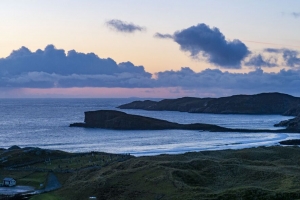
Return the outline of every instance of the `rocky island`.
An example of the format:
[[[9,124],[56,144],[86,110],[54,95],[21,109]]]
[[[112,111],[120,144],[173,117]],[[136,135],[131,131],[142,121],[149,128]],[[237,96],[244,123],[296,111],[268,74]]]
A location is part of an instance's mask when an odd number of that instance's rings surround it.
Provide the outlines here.
[[[235,129],[222,127],[217,125],[201,123],[187,124],[181,124],[153,118],[136,115],[128,114],[120,111],[110,110],[100,110],[96,111],[89,111],[85,112],[85,119],[84,123],[76,123],[70,124],[70,127],[100,128],[106,129],[125,130],[160,130],[171,129],[194,130],[216,132],[261,132],[284,133],[296,133],[300,132],[300,129],[290,129],[288,128],[276,130],[263,129],[259,130],[255,129]]]

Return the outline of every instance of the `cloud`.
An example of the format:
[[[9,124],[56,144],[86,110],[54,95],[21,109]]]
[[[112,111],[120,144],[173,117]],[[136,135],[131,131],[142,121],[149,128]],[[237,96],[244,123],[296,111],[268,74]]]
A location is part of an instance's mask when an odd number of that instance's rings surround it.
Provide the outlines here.
[[[118,32],[129,33],[133,33],[137,31],[145,31],[146,29],[146,28],[136,25],[132,23],[128,23],[117,19],[113,19],[108,21],[107,20],[106,24],[108,27]]]
[[[7,78],[3,78],[8,87],[14,87],[37,88],[61,88],[84,87],[113,87],[136,88],[143,88],[151,86],[151,81],[150,77],[144,77],[137,74],[127,73],[121,73],[109,75],[105,74],[91,75],[81,75],[77,74],[67,75],[51,74],[43,72],[28,72],[30,73],[22,74],[19,76]]]
[[[299,18],[300,16],[300,12],[281,12],[281,13],[284,17],[285,15],[294,17],[295,18]]]
[[[270,53],[281,54],[282,57],[285,63],[284,64],[289,67],[300,67],[300,62],[299,51],[294,50],[290,49],[286,49],[284,48],[282,49],[268,48],[263,51]]]
[[[92,75],[97,74],[110,74],[127,72],[134,73],[138,73],[144,76],[152,76],[145,71],[143,66],[135,66],[130,62],[125,62],[117,64],[113,59],[109,58],[99,58],[96,54],[92,53],[81,53],[71,50],[66,53],[63,49],[56,49],[54,45],[49,45],[43,50],[39,49],[35,52],[31,52],[28,48],[22,47],[18,50],[13,51],[7,58],[0,59],[0,75],[5,75],[9,76],[18,75],[22,73],[34,72],[34,71],[59,74],[63,75],[80,74]]]
[[[175,42],[179,44],[182,51],[189,52],[191,57],[196,58],[200,56],[204,56],[209,62],[215,65],[225,68],[241,68],[241,61],[250,53],[246,45],[239,40],[235,39],[236,40],[230,41],[226,40],[224,35],[220,32],[218,28],[211,28],[203,23],[188,28],[180,31],[175,32],[173,37]]]
[[[288,93],[296,95],[300,95],[300,92],[298,88],[300,83],[300,70],[282,70],[277,73],[266,73],[261,69],[257,69],[254,71],[247,73],[235,73],[223,72],[217,69],[207,69],[203,71],[197,73],[188,68],[183,68],[179,71],[170,71],[160,72],[156,74],[157,78],[158,85],[166,87],[180,87],[187,90],[191,90],[195,89],[200,91],[217,94],[215,96],[220,96],[234,94],[250,94],[264,92],[279,92]]]
[[[143,87],[151,77],[150,73],[146,72],[143,66],[136,66],[129,62],[124,62],[117,64],[112,58],[103,59],[92,53],[80,53],[73,50],[70,51],[66,54],[64,50],[60,49],[56,49],[53,45],[49,45],[43,50],[38,50],[35,52],[31,52],[27,47],[22,47],[18,50],[14,51],[6,58],[0,59],[0,86],[11,87],[26,87],[47,88],[51,87],[96,86],[103,86],[112,87],[123,84],[124,87]],[[139,83],[137,83],[137,80],[144,80]]]
[[[156,32],[158,33],[155,33],[154,37],[156,38],[163,39],[171,39],[174,37],[170,34],[163,34]]]
[[[292,12],[291,15],[296,18],[300,17],[300,12]]]
[[[220,96],[244,93],[249,94],[264,92],[282,92],[296,95],[300,95],[299,87],[300,83],[300,69],[295,67],[288,70],[282,70],[276,73],[267,73],[259,68],[247,73],[234,73],[226,72],[216,69],[207,69],[197,73],[188,67],[184,67],[177,71],[163,71],[153,74],[146,72],[143,66],[136,66],[130,62],[124,62],[117,64],[112,58],[103,59],[92,53],[81,53],[71,50],[66,54],[64,50],[60,49],[56,49],[53,45],[49,45],[43,50],[38,50],[32,53],[28,48],[24,47],[12,52],[8,57],[0,59],[0,88],[8,94],[10,89],[27,88],[87,88],[98,88],[102,87],[109,88],[151,88],[151,90],[167,88],[179,88],[180,91],[184,90],[193,95],[209,94],[215,96]],[[278,53],[283,56],[295,66],[299,61],[298,54],[290,50],[284,49],[267,49],[266,52]],[[266,62],[266,58],[257,59],[256,55],[257,61],[253,64],[259,65],[262,61]]]
[[[255,55],[250,58],[249,61],[245,62],[246,67],[247,66],[264,67],[276,67],[279,65],[276,62],[277,60],[273,58],[274,59],[268,59],[262,58],[264,57],[260,54],[256,55]]]
[[[280,53],[284,50],[282,49],[271,48],[268,48],[264,49],[264,52],[273,53]]]
[[[283,50],[283,57],[286,62],[287,66],[292,67],[300,67],[300,58],[298,57],[299,53],[298,51],[290,50],[287,49]]]

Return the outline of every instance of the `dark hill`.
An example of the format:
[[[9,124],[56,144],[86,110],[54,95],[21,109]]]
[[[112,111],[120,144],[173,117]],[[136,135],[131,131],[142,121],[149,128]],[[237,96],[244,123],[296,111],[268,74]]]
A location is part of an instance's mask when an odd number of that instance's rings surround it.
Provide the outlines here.
[[[299,110],[298,107],[300,107],[300,98],[285,94],[279,93],[260,93],[262,94],[248,95],[236,95],[227,97],[215,98],[204,98],[186,97],[175,99],[165,99],[157,102],[155,101],[137,101],[119,106],[118,108],[125,109],[138,109],[149,110],[164,111],[162,110],[171,111],[177,111],[195,113],[202,113],[225,114],[269,114],[292,115],[297,115],[296,111]]]

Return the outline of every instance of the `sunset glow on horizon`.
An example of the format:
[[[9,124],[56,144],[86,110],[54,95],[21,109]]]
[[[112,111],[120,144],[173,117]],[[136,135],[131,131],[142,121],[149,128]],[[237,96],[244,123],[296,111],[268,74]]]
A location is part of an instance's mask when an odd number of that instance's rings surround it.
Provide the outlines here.
[[[184,96],[197,96],[201,97],[240,94],[252,94],[260,92],[281,92],[299,96],[298,85],[300,81],[300,13],[300,2],[291,0],[283,1],[275,0],[271,2],[245,1],[187,1],[154,1],[140,2],[135,0],[121,1],[101,1],[91,0],[87,2],[76,0],[52,1],[42,0],[38,1],[18,0],[14,1],[4,0],[0,4],[3,11],[0,15],[1,19],[0,58],[0,98],[57,97],[96,98],[113,97],[172,98]]]

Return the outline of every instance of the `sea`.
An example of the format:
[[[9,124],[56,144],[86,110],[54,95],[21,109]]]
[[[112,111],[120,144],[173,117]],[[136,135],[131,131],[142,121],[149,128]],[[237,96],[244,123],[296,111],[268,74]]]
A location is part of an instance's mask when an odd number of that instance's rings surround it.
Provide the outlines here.
[[[163,154],[175,154],[211,150],[238,149],[262,146],[266,146],[279,145],[278,141],[300,138],[300,134],[274,133],[247,133],[215,132],[184,130],[145,130],[141,131],[119,130],[112,130],[91,128],[69,127],[71,123],[84,121],[84,112],[89,111],[105,109],[110,110],[119,110],[130,114],[134,114],[162,119],[174,122],[186,124],[191,123],[205,123],[214,124],[230,128],[265,129],[276,129],[273,125],[280,121],[290,119],[291,117],[276,115],[242,115],[220,114],[209,114],[189,113],[173,111],[156,111],[134,110],[126,109],[120,110],[115,107],[138,99],[133,98],[119,99],[104,98],[100,99],[78,99],[74,98],[70,99],[63,98],[57,99],[52,98],[46,99],[36,98],[38,99],[0,99],[0,148],[8,148],[14,145],[22,147],[35,147],[73,152],[85,152],[96,151],[112,153],[130,154],[136,156],[147,156]]]

